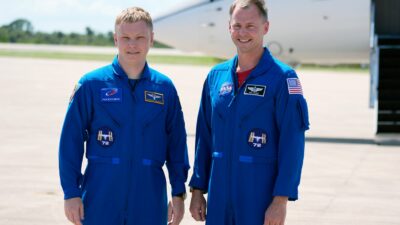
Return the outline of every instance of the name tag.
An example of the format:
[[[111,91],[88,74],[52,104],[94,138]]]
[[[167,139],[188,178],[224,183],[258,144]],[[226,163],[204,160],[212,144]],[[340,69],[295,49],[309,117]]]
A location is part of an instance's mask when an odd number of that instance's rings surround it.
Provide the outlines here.
[[[244,94],[247,95],[251,95],[255,96],[264,97],[266,89],[266,86],[260,85],[247,84],[245,88]]]
[[[159,104],[164,105],[164,97],[162,93],[153,92],[147,91],[145,91],[145,101],[147,102]]]

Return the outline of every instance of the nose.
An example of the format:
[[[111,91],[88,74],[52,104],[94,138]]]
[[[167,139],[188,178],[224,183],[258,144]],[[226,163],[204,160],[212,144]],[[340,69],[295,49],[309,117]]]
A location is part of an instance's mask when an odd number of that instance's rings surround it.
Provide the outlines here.
[[[240,27],[241,28],[238,28],[234,31],[240,36],[245,36],[248,32],[246,28]]]
[[[134,39],[129,39],[127,42],[128,46],[131,47],[135,47],[137,43],[138,42]]]

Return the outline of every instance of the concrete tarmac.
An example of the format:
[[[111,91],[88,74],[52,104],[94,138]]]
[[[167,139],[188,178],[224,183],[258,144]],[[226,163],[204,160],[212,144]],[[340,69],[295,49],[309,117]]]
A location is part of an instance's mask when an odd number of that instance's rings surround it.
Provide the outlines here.
[[[306,152],[299,201],[289,203],[286,224],[291,225],[400,225],[400,146],[378,146],[373,143],[374,133],[374,110],[368,108],[369,77],[366,73],[317,71],[300,70],[298,73],[301,79],[310,110],[311,129],[307,134]],[[70,224],[63,215],[63,195],[59,184],[57,154],[61,127],[72,89],[81,75],[106,63],[65,60],[52,60],[9,58],[0,57],[0,94],[1,98],[0,125],[0,225],[65,225]],[[184,111],[188,136],[188,144],[190,161],[193,166],[195,124],[202,85],[209,67],[194,66],[158,65],[152,67],[169,75],[177,87]],[[205,224],[193,221],[188,210],[190,199],[190,193],[186,202],[186,212],[182,225]]]

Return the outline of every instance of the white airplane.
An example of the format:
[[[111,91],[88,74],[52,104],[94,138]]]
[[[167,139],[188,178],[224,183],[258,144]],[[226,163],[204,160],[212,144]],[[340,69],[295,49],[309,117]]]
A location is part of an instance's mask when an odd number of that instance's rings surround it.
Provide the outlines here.
[[[270,27],[268,34],[264,38],[265,45],[269,47],[272,54],[284,61],[293,64],[303,63],[332,64],[348,63],[365,64],[369,63],[370,41],[370,0],[267,0],[266,3],[268,8]],[[177,7],[154,19],[155,36],[156,40],[181,50],[191,52],[199,52],[212,56],[223,58],[231,58],[236,52],[228,31],[229,9],[232,0],[192,0],[182,5]]]

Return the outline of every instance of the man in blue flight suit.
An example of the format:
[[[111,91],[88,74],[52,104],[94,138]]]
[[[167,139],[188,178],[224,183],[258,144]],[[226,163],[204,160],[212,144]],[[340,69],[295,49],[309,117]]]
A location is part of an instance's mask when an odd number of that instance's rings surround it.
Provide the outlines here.
[[[301,84],[294,70],[272,57],[267,48],[263,48],[263,37],[268,31],[269,25],[264,0],[235,0],[231,6],[229,28],[232,40],[237,49],[237,56],[230,60],[214,67],[209,73],[204,85],[197,123],[194,172],[190,182],[192,194],[190,210],[193,218],[198,221],[206,221],[206,225],[284,225],[287,201],[297,199],[304,153],[305,131],[309,128],[307,105],[303,96]],[[208,192],[207,204],[203,195]]]
[[[123,11],[116,18],[114,40],[119,52],[112,64],[93,71],[83,76],[76,87],[68,108],[61,136],[59,152],[59,168],[62,188],[64,192],[66,216],[73,224],[98,225],[178,225],[183,218],[184,210],[185,183],[189,166],[186,143],[186,134],[182,110],[176,90],[170,79],[149,67],[146,62],[146,57],[153,40],[152,21],[150,15],[141,8],[133,7]],[[166,161],[172,192],[172,199],[167,208],[166,182],[162,167]],[[88,163],[84,175],[80,174],[84,149]]]

